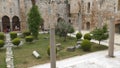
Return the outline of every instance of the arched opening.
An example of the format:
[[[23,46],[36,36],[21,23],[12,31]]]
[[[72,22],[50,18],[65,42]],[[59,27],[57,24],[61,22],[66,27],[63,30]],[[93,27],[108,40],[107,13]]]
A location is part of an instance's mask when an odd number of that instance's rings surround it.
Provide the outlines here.
[[[87,14],[88,13],[90,13],[90,2],[88,2]]]
[[[12,30],[15,31],[20,31],[20,24],[19,17],[15,16],[13,16],[12,21]]]
[[[10,32],[11,28],[10,30],[10,20],[8,16],[3,16],[2,18],[2,22],[3,32]]]
[[[115,25],[115,32],[120,34],[120,23],[119,23]]]
[[[90,28],[90,22],[87,22],[86,25],[86,29],[89,30]]]
[[[64,19],[60,17],[59,19],[58,17],[57,23],[61,22],[65,22],[65,20]]]

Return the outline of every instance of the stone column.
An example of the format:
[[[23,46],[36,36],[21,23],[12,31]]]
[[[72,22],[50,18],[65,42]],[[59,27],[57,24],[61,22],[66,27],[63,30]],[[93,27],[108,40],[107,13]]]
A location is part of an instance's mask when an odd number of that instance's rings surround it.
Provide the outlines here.
[[[21,30],[22,32],[26,30],[27,29],[26,16],[25,9],[25,5],[24,0],[19,0],[20,2],[20,12],[21,24]]]
[[[50,10],[51,17],[50,20],[51,24],[50,25],[50,58],[51,64],[51,68],[56,68],[56,51],[55,38],[55,29],[54,22],[55,24],[54,19],[54,9],[55,5],[54,7],[54,1],[51,5],[52,11]]]
[[[50,56],[51,64],[51,68],[56,68],[56,52],[55,39],[55,28],[54,27],[50,27]]]
[[[113,16],[110,20],[109,27],[109,47],[108,51],[109,49],[108,54],[109,57],[113,57],[114,55],[114,39],[115,27],[115,22],[114,24],[115,20]]]

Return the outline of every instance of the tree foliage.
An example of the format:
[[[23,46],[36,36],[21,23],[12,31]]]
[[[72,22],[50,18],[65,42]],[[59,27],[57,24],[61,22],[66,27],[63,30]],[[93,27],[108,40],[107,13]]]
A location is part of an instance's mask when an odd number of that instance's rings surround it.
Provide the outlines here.
[[[39,38],[38,37],[39,29],[39,27],[41,23],[41,19],[42,19],[38,9],[38,6],[35,5],[34,4],[30,10],[29,15],[28,13],[28,18],[27,22],[28,20],[29,29],[35,39]]]
[[[92,38],[99,41],[99,46],[100,44],[100,43],[103,39],[104,40],[108,39],[108,34],[107,25],[105,25],[101,28],[97,28],[95,29],[91,32],[92,34]]]
[[[64,37],[64,41],[66,41],[67,33],[73,33],[74,31],[74,30],[73,26],[69,23],[67,23],[63,21],[64,22],[58,22],[55,29],[57,35],[61,36],[59,37]]]

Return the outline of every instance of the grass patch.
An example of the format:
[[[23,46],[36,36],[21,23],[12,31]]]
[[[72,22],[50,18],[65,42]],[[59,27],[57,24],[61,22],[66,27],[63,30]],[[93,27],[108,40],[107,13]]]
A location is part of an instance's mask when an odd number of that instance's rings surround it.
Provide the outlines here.
[[[0,49],[0,68],[6,68],[5,57],[5,53],[6,55],[5,50],[6,49]]]
[[[49,44],[49,40],[50,39],[46,39],[47,36],[49,38],[49,35],[47,34],[40,34],[39,36],[39,40],[37,41],[34,42],[36,43],[24,43],[24,45],[17,48],[13,48],[14,54],[14,58],[15,68],[25,68],[36,65],[45,63],[50,62],[50,61],[49,57],[50,58],[47,54],[47,49]],[[63,41],[64,38],[59,38],[61,37],[56,36],[56,43],[60,43],[62,44],[62,48],[64,48],[60,51],[58,51],[57,58],[57,60],[59,60],[71,57],[85,54],[96,51],[105,49],[107,48],[106,46],[102,46],[92,43],[93,45],[92,50],[89,52],[85,52],[81,49],[77,49],[73,52],[70,52],[66,51],[66,49],[68,46],[72,46],[76,45],[76,40],[77,39],[68,37],[66,42]],[[41,57],[40,59],[36,59],[33,55],[32,57],[32,53],[34,50],[38,51],[40,53]]]

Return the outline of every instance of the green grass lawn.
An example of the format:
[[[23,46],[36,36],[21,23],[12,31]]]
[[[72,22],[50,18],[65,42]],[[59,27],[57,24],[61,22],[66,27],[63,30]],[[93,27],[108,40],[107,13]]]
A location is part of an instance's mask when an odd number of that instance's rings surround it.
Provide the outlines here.
[[[15,47],[13,48],[14,54],[14,60],[15,68],[25,68],[35,65],[46,63],[50,61],[49,57],[50,58],[47,54],[47,50],[49,43],[49,39],[44,39],[45,37],[49,37],[49,35],[47,34],[40,34],[39,36],[39,40],[34,42],[35,43],[24,43],[24,45],[19,47]],[[66,49],[67,47],[76,45],[76,39],[74,38],[70,38],[68,37],[66,42],[63,42],[63,38],[56,37],[56,43],[60,43],[62,44],[62,48],[64,48],[60,51],[58,51],[57,58],[57,60],[59,60],[71,57],[85,54],[96,51],[107,49],[107,47],[105,46],[100,45],[92,43],[92,50],[89,52],[85,52],[81,49],[76,49],[74,52],[70,52],[66,51]],[[34,50],[38,51],[40,53],[41,57],[42,58],[36,59],[32,54],[32,53]]]
[[[5,53],[6,55],[5,50],[6,49],[0,49],[0,68],[6,68],[5,57]]]

